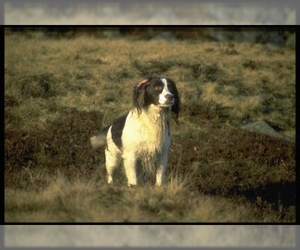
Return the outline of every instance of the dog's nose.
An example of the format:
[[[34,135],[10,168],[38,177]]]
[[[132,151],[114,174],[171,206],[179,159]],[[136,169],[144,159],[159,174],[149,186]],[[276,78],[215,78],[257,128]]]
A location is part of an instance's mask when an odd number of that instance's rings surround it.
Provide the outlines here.
[[[168,101],[172,101],[174,97],[172,94],[166,94],[165,97],[167,100]]]

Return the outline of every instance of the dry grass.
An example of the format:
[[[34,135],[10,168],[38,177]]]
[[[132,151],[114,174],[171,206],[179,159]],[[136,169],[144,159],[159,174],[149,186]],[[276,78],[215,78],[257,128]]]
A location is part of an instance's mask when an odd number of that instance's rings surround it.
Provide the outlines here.
[[[163,39],[139,40],[128,37],[109,38],[99,38],[80,36],[71,39],[47,37],[40,30],[27,35],[6,33],[5,45],[5,218],[7,222],[38,221],[75,222],[79,221],[158,222],[164,221],[223,222],[295,222],[295,143],[241,130],[241,126],[253,121],[264,120],[286,136],[295,138],[295,51],[288,49],[272,49],[260,44],[202,42],[195,40],[168,41]],[[103,151],[93,152],[88,139],[94,132],[126,112],[131,106],[131,94],[134,84],[147,75],[160,75],[170,77],[177,83],[182,102],[179,125],[172,124],[172,143],[168,172],[168,186],[156,189],[150,182],[135,189],[125,188],[123,172],[118,175],[116,186],[108,186],[105,181],[104,156]]]
[[[70,182],[60,176],[56,180],[52,180],[47,188],[42,189],[39,191],[30,191],[30,197],[28,191],[6,188],[5,195],[5,205],[6,209],[5,218],[6,222],[116,222],[226,222],[277,221],[267,214],[263,219],[258,217],[259,212],[256,208],[254,212],[249,203],[241,204],[232,203],[224,198],[220,197],[215,198],[210,196],[188,191],[184,184],[188,184],[172,178],[167,186],[160,188],[156,188],[149,184],[133,189],[128,189],[125,185],[108,186],[103,181],[97,182],[78,179]],[[32,176],[37,181],[39,177]]]

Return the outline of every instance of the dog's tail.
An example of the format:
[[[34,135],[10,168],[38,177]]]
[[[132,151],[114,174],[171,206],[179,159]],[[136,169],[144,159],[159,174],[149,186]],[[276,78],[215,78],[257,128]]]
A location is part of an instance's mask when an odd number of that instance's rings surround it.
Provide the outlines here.
[[[109,129],[110,126],[106,126],[108,127],[103,128],[97,135],[90,137],[90,141],[92,145],[93,149],[97,149],[98,148],[106,145],[106,141],[107,133]]]

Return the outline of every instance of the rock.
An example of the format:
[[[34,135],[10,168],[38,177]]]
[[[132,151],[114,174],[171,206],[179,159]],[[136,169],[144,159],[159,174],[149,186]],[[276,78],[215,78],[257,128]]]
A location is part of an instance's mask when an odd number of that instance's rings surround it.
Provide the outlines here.
[[[269,124],[264,121],[257,121],[246,125],[241,128],[243,129],[252,132],[256,132],[268,135],[274,137],[284,139],[291,142],[293,142],[295,141],[291,138],[284,135],[280,133],[275,131]]]

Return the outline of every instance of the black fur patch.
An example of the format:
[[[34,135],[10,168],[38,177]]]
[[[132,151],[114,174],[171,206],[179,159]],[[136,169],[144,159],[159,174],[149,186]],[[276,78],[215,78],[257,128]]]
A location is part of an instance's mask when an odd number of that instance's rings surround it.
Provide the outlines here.
[[[125,124],[126,119],[128,114],[127,114],[123,116],[118,118],[113,122],[111,130],[113,142],[114,142],[120,150],[122,147],[122,141],[121,139],[123,131]]]

